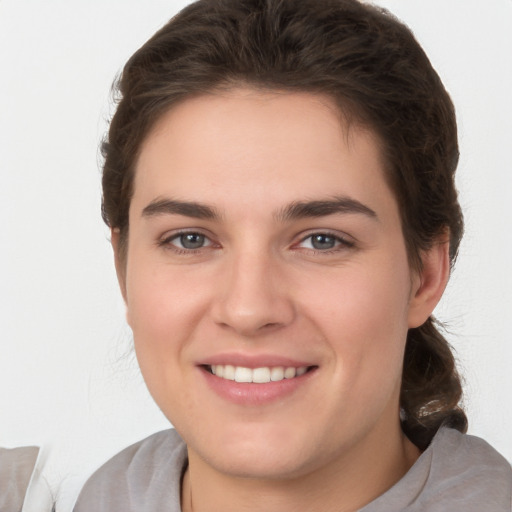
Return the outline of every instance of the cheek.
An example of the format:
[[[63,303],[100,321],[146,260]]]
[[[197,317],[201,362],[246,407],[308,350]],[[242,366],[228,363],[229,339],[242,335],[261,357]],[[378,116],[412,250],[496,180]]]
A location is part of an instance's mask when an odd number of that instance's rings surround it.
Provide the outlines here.
[[[317,289],[309,304],[309,314],[331,346],[333,360],[337,366],[335,370],[342,385],[366,394],[370,397],[378,386],[394,387],[401,376],[403,353],[406,339],[410,283],[407,267],[391,259],[387,261],[377,262],[372,266],[365,266],[364,270],[354,269],[350,272],[340,273],[340,279],[325,280],[324,286]]]
[[[191,397],[187,397],[187,391],[182,385],[187,377],[183,370],[186,357],[186,344],[192,334],[201,315],[201,294],[191,286],[190,278],[186,280],[178,274],[170,275],[161,268],[157,268],[153,265],[142,265],[139,260],[133,258],[132,265],[127,274],[127,319],[133,333],[134,347],[141,372],[150,393],[165,414],[180,408],[178,398],[184,403],[191,403]],[[179,393],[169,392],[179,389]]]
[[[137,358],[143,375],[152,394],[158,393],[158,386],[166,386],[169,380],[179,378],[180,362],[183,358],[185,345],[203,314],[206,290],[196,286],[198,276],[189,276],[185,271],[171,272],[163,265],[144,261],[144,255],[139,255],[133,250],[128,266],[126,286],[127,296],[127,320],[132,330]]]
[[[168,339],[172,337],[173,333],[177,334],[189,324],[193,325],[194,319],[201,313],[201,304],[205,302],[205,296],[208,292],[204,284],[200,287],[201,277],[201,272],[188,269],[171,269],[165,263],[152,261],[145,261],[144,255],[133,251],[127,270],[126,290],[127,296],[127,316],[128,322],[134,333],[153,333],[155,341],[163,337]]]
[[[337,269],[320,277],[316,275],[314,280],[306,281],[303,286],[304,307],[319,318],[318,322],[339,330],[340,335],[353,331],[380,333],[392,331],[407,324],[407,319],[410,290],[410,276],[406,265],[388,259],[374,261],[372,265],[367,265],[363,262],[350,268]],[[358,336],[355,338],[363,341],[364,337]]]

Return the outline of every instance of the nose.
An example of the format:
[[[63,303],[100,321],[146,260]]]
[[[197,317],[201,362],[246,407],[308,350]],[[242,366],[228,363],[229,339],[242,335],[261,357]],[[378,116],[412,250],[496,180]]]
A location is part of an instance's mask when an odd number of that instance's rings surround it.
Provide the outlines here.
[[[295,315],[295,311],[290,290],[286,283],[285,271],[281,262],[273,261],[271,255],[252,253],[247,253],[234,256],[226,262],[218,281],[220,284],[213,307],[213,316],[216,323],[245,337],[252,337],[281,328],[293,322]]]

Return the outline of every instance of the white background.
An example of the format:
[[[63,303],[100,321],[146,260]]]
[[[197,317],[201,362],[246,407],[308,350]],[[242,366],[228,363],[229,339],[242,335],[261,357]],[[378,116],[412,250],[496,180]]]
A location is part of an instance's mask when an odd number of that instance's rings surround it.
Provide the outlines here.
[[[112,79],[135,49],[187,2],[155,0],[70,1],[66,0],[0,0],[0,446],[39,444],[48,450],[44,473],[64,503],[71,503],[79,483],[101,462],[126,445],[168,425],[149,397],[137,368],[115,278],[107,232],[100,219],[100,181],[98,144],[112,110],[109,93]],[[467,227],[457,267],[437,315],[447,324],[466,382],[466,405],[470,420],[470,432],[484,437],[512,461],[512,338],[509,322],[512,317],[512,215],[509,209],[512,186],[512,0],[383,0],[379,2],[409,24],[428,53],[454,99],[459,117],[461,153],[458,181]]]

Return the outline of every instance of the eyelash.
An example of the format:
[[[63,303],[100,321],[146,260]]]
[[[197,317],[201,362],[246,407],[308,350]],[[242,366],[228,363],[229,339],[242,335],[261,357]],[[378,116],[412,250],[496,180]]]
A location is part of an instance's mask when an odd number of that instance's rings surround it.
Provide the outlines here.
[[[209,247],[221,247],[215,243],[205,234],[196,230],[182,230],[165,237],[158,241],[158,246],[169,249],[180,255],[194,255]],[[327,231],[313,231],[302,237],[298,243],[292,245],[292,248],[297,247],[299,250],[301,244],[314,237],[323,237],[333,239],[335,246],[328,249],[307,248],[305,249],[315,254],[326,255],[340,252],[341,251],[355,248],[356,244],[352,241],[343,236]],[[185,248],[177,246],[173,242],[178,239],[188,235],[195,235],[204,238],[208,243],[197,248]]]

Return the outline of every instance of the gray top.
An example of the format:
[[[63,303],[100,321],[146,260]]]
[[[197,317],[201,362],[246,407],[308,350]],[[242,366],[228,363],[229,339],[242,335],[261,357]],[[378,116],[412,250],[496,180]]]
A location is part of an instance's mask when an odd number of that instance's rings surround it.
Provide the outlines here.
[[[39,451],[38,447],[31,446],[8,449],[4,448],[0,448],[0,512],[17,512],[21,510],[24,502],[26,492],[35,466]]]
[[[486,442],[476,437],[462,434],[455,430],[443,428],[436,435],[432,443],[403,478],[384,494],[363,508],[360,512],[512,512],[512,469],[509,463]],[[74,512],[163,512],[180,512],[180,483],[182,474],[187,462],[186,447],[175,430],[165,430],[127,448],[111,459],[92,476],[81,491]]]

